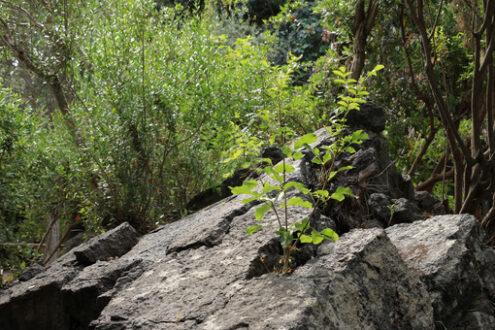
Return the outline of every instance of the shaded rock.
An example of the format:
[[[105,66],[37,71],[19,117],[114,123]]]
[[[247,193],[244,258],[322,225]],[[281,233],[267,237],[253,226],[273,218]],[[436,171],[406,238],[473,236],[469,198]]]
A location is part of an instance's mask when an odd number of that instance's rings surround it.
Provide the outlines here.
[[[77,276],[68,283],[62,287],[61,291],[65,314],[71,318],[67,321],[71,328],[85,329],[91,321],[98,317],[101,311],[107,304],[111,298],[110,294],[104,294],[111,290],[116,290],[123,285],[115,285],[119,279],[134,280],[142,274],[145,268],[142,264],[143,259],[133,259],[129,258],[119,262],[115,261],[107,262],[98,261],[80,272]]]
[[[392,213],[391,223],[395,224],[400,223],[410,223],[414,221],[419,220],[424,218],[421,213],[421,210],[412,202],[404,198],[399,198],[401,199],[394,200]]]
[[[83,265],[90,265],[99,260],[107,260],[108,258],[119,257],[129,251],[138,241],[138,235],[134,228],[127,223],[122,223],[121,225],[103,234],[93,238],[81,247],[74,249],[73,252],[78,262]]]
[[[280,148],[273,146],[269,146],[262,151],[261,157],[264,158],[268,158],[273,162],[271,163],[276,164],[280,162],[285,156]]]
[[[63,253],[69,251],[85,242],[85,239],[86,233],[82,232],[80,232],[78,233],[63,243]]]
[[[337,225],[337,232],[341,234],[353,228],[367,228],[373,226],[387,226],[390,216],[390,211],[376,210],[379,216],[371,211],[366,202],[373,193],[383,194],[388,199],[408,198],[406,199],[414,199],[414,190],[411,182],[403,177],[398,171],[388,153],[388,143],[384,136],[368,131],[369,137],[362,144],[354,146],[356,152],[352,154],[345,154],[334,163],[334,170],[351,164],[352,169],[341,172],[335,176],[327,187],[331,194],[340,186],[351,187],[353,193],[360,199],[346,198],[343,202],[331,201],[324,207],[324,214],[334,219]],[[310,163],[312,157],[310,153],[306,153],[305,159],[310,165],[306,175],[309,186],[317,187],[325,180],[319,174],[319,166]],[[315,132],[318,138],[317,142],[311,145],[312,149],[316,147],[323,151],[325,146],[335,142],[326,129],[321,129]]]
[[[36,263],[30,267],[19,276],[18,279],[20,281],[26,281],[32,278],[39,273],[44,270],[44,266],[42,264]]]
[[[437,198],[428,192],[426,191],[415,191],[415,199],[421,209],[433,215],[445,214],[446,212],[445,208],[442,202]]]
[[[77,263],[73,254],[69,254],[60,258],[54,263],[46,267],[44,271],[40,272],[30,279],[26,281],[17,281],[7,288],[0,291],[0,329],[68,329],[67,324],[68,315],[64,311],[64,305],[60,293],[61,287],[67,283],[78,274],[82,267]]]
[[[495,281],[493,277],[495,273],[495,251],[483,244],[483,234],[479,222],[473,215],[447,215],[434,217],[424,221],[418,221],[411,224],[401,224],[388,228],[386,232],[404,260],[413,271],[417,273],[426,284],[433,300],[435,319],[439,328],[458,329],[495,329],[495,307],[493,303],[495,299]]]
[[[209,188],[201,192],[196,195],[187,203],[186,208],[189,212],[194,212],[218,202],[223,199],[228,197],[232,195],[231,191],[229,187],[233,187],[237,186],[242,185],[243,181],[253,174],[252,170],[248,168],[244,168],[235,171],[230,177],[225,180],[218,186]]]
[[[391,208],[393,204],[392,200],[386,195],[381,193],[374,193],[369,196],[368,203],[368,208],[369,206],[371,216],[376,219],[380,221],[383,225],[387,225],[390,220],[391,216]]]
[[[373,132],[378,133],[382,132],[385,128],[386,120],[385,116],[385,112],[383,108],[377,105],[370,103],[366,103],[360,105],[359,111],[350,111],[347,117],[347,125],[348,125],[354,128],[358,128],[368,130]]]

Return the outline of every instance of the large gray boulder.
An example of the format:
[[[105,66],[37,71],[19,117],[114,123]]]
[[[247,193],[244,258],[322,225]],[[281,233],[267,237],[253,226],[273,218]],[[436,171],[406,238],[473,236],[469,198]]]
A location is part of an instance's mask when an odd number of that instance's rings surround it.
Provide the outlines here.
[[[495,329],[495,252],[483,244],[483,233],[478,220],[472,215],[444,215],[434,217],[424,221],[418,221],[411,224],[402,224],[391,227],[386,230],[387,234],[411,270],[418,274],[427,286],[433,301],[437,327],[451,329]]]
[[[417,275],[409,271],[383,230],[357,230],[345,235],[336,244],[328,243],[317,250],[316,256],[297,268],[291,275],[278,274],[270,271],[271,265],[258,262],[261,254],[266,261],[273,255],[280,257],[280,247],[269,232],[260,232],[248,237],[244,232],[245,226],[253,220],[252,209],[231,221],[229,232],[220,243],[212,247],[202,246],[171,253],[152,266],[136,281],[123,291],[118,292],[104,309],[98,319],[90,324],[96,329],[248,329],[317,329],[354,328],[364,325],[369,329],[395,329],[399,323],[406,329],[424,329],[433,328],[433,310],[426,288]]]

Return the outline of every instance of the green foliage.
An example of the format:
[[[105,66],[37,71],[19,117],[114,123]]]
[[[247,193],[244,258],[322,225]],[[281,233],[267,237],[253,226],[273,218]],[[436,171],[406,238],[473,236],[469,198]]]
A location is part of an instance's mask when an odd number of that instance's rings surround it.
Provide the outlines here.
[[[298,244],[319,244],[325,239],[333,241],[339,237],[334,231],[328,228],[318,231],[311,227],[310,220],[305,218],[298,222],[291,218],[289,214],[289,207],[318,208],[320,203],[325,203],[330,199],[342,202],[347,196],[356,197],[350,187],[337,187],[331,195],[326,188],[327,184],[340,172],[352,169],[352,166],[345,166],[335,169],[333,161],[345,152],[352,154],[356,152],[353,147],[362,143],[368,136],[361,129],[346,135],[345,124],[347,114],[351,111],[359,111],[359,104],[364,102],[363,97],[367,95],[363,84],[368,77],[375,76],[377,71],[383,69],[383,65],[379,65],[358,81],[349,78],[349,73],[342,67],[332,72],[336,77],[332,82],[341,87],[341,93],[338,98],[337,107],[331,117],[332,125],[328,129],[330,136],[334,137],[335,142],[328,146],[324,146],[326,152],[322,152],[317,148],[310,145],[318,141],[315,133],[305,134],[294,142],[292,148],[284,144],[286,133],[292,131],[283,126],[284,120],[281,106],[276,118],[271,119],[273,123],[278,124],[282,139],[282,151],[286,157],[280,163],[275,165],[268,161],[269,165],[258,171],[261,175],[259,181],[251,179],[247,180],[239,187],[230,187],[233,194],[250,196],[243,199],[243,203],[257,202],[262,205],[256,207],[254,214],[257,220],[261,221],[268,212],[272,211],[275,216],[278,226],[276,233],[279,237],[284,253],[282,261],[283,265],[281,270],[284,274],[290,271],[289,263],[291,254]],[[295,171],[294,167],[288,163],[294,162],[303,157],[302,148],[306,149],[314,155],[312,163],[319,165],[324,183],[321,188],[312,192],[301,182],[287,180],[287,174]],[[272,223],[248,226],[245,233],[252,235],[265,227],[270,227]],[[293,191],[297,192],[294,197]]]
[[[253,15],[262,1],[228,1],[220,5],[214,2],[170,1],[158,11],[154,0],[89,0],[82,5],[77,1],[42,1],[13,0],[0,6],[0,17],[8,23],[0,26],[0,33],[15,43],[22,53],[1,42],[2,65],[0,72],[6,84],[18,93],[0,87],[0,243],[38,243],[47,227],[47,217],[58,217],[66,230],[80,215],[87,230],[98,232],[127,220],[142,232],[154,226],[174,220],[194,194],[214,185],[240,167],[253,167],[264,147],[274,144],[282,146],[285,155],[295,162],[303,157],[303,148],[313,156],[312,163],[319,167],[324,183],[313,191],[298,182],[286,180],[286,175],[295,169],[287,162],[273,165],[268,158],[263,173],[271,182],[246,181],[243,186],[234,188],[233,193],[250,195],[244,201],[261,203],[254,215],[261,220],[277,208],[316,207],[321,203],[341,201],[354,195],[348,187],[333,187],[332,180],[351,166],[336,167],[334,161],[345,153],[352,153],[367,136],[362,130],[347,134],[345,120],[349,111],[356,111],[365,99],[379,103],[389,110],[390,120],[384,133],[400,170],[407,173],[434,128],[436,134],[411,178],[416,184],[428,178],[448,142],[432,101],[422,59],[422,48],[402,2],[394,0],[381,0],[376,25],[368,39],[365,66],[369,73],[358,80],[351,79],[347,69],[352,59],[353,23],[357,1],[288,1],[278,9],[279,1],[270,1],[262,18],[277,14],[264,22]],[[430,34],[435,77],[462,139],[469,138],[472,123],[469,113],[471,83],[473,76],[472,12],[462,1],[442,2],[441,12],[430,11],[426,20],[434,24]],[[286,226],[281,215],[278,235],[289,253],[295,242],[318,244],[322,239],[337,238],[331,232],[311,230],[308,219]],[[2,267],[18,271],[39,256],[26,244],[13,247],[0,247]],[[326,125],[335,143],[321,148],[311,148],[317,137],[311,132]],[[435,194],[452,202],[453,181],[445,181],[432,188]],[[61,110],[50,86],[58,81],[68,106]],[[247,229],[250,235],[264,227],[255,224]],[[285,142],[301,135],[291,148]],[[19,61],[19,54],[25,54],[31,62]],[[447,170],[453,166],[450,158],[443,165]],[[427,2],[432,9],[437,2]]]
[[[10,102],[2,113],[2,174],[1,197],[2,241],[38,243],[47,227],[48,217],[60,218],[65,232],[80,216],[87,231],[98,232],[127,220],[142,233],[159,224],[173,220],[194,194],[216,184],[240,165],[248,166],[263,147],[287,136],[306,133],[319,126],[312,91],[292,84],[293,74],[298,68],[297,59],[292,57],[287,65],[275,66],[269,63],[269,52],[274,38],[268,34],[257,34],[255,39],[225,28],[228,22],[209,11],[203,17],[186,15],[181,8],[163,8],[158,13],[153,0],[131,1],[87,1],[84,6],[69,0],[62,6],[56,2],[56,12],[67,14],[55,16],[45,4],[35,5],[23,0],[15,0],[15,6],[0,8],[1,17],[12,20],[12,30],[6,31],[32,54],[32,72],[23,67],[15,69],[26,76],[32,76],[48,85],[56,78],[61,82],[62,95],[68,102],[67,108],[59,109],[49,97],[39,103],[34,100],[29,104],[52,104],[49,108],[32,109]],[[276,113],[283,114],[287,131],[281,132],[269,119]],[[19,64],[16,53],[2,47],[6,62]],[[42,25],[29,25],[25,12],[15,8],[23,8]],[[254,35],[257,29],[245,28]],[[12,263],[20,265],[24,257]]]
[[[256,207],[254,215],[257,220],[261,221],[268,212],[272,211],[275,215],[278,226],[276,233],[279,237],[284,253],[282,272],[286,273],[290,271],[289,264],[291,253],[295,250],[298,243],[311,243],[316,245],[321,243],[325,239],[332,241],[338,239],[338,235],[330,229],[326,229],[322,232],[312,229],[308,218],[304,218],[299,222],[294,222],[289,216],[289,207],[294,207],[296,206],[311,209],[315,207],[319,196],[329,195],[327,191],[320,191],[315,194],[311,194],[309,190],[301,182],[287,180],[287,174],[295,171],[294,167],[286,162],[291,160],[295,162],[294,155],[299,155],[295,149],[316,141],[316,136],[313,134],[308,134],[298,139],[294,144],[294,149],[284,146],[284,152],[287,157],[280,164],[264,167],[261,172],[265,173],[266,179],[260,179],[260,184],[255,180],[246,180],[240,187],[231,187],[232,193],[246,195],[251,197],[243,199],[243,203],[249,203],[255,201],[262,204]],[[251,235],[267,226],[271,226],[271,223],[266,225],[253,225],[246,228],[246,234]],[[291,197],[291,191],[297,191],[307,199],[305,199],[299,196]],[[307,231],[311,231],[311,235],[305,235]],[[270,180],[276,184],[271,185]]]
[[[34,116],[30,113],[31,109],[24,107],[18,95],[2,87],[0,81],[0,261],[0,268],[12,271],[16,274],[30,263],[38,259],[38,252],[24,243],[38,241],[43,232],[43,223],[35,220],[42,211],[40,207],[44,199],[50,197],[42,195],[43,189],[49,185],[43,180],[52,176],[50,164],[45,156],[46,149],[43,141],[46,136]],[[4,243],[15,243],[12,245],[4,245]]]

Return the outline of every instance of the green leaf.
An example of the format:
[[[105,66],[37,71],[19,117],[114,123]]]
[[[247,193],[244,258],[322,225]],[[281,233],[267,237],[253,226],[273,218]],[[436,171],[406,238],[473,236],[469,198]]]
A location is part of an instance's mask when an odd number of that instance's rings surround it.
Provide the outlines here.
[[[354,102],[353,102],[349,104],[348,109],[351,110],[359,110],[360,108],[358,103]]]
[[[384,67],[384,65],[379,64],[377,65],[376,65],[374,69],[372,71],[376,72],[382,70]]]
[[[355,196],[352,192],[352,190],[348,187],[341,187],[341,186],[337,188],[337,190],[329,197],[336,200],[340,202],[344,200],[346,195],[351,196]]]
[[[368,138],[368,134],[364,132],[362,131],[364,130],[358,130],[352,133],[351,141],[352,143],[361,144],[363,140],[367,139]]]
[[[311,161],[311,162],[316,164],[323,165],[323,163],[320,159],[316,158],[313,158]]]
[[[313,242],[313,240],[312,236],[307,236],[309,235],[301,234],[299,238],[300,242],[304,244],[311,243]]]
[[[283,182],[283,176],[278,173],[274,171],[273,167],[265,167],[263,170],[265,173],[278,182],[281,183]]]
[[[261,220],[265,214],[265,213],[269,211],[272,207],[270,204],[264,204],[262,205],[256,209],[255,214],[254,214],[257,220]]]
[[[286,145],[284,145],[282,149],[283,153],[288,157],[289,157],[292,155],[292,151],[291,148]]]
[[[304,201],[301,197],[296,197],[289,199],[287,203],[288,206],[299,206],[307,208],[311,208],[313,207],[312,203],[308,201]]]
[[[258,186],[258,182],[254,180],[246,180],[241,186],[233,187],[228,187],[230,188],[232,193],[236,195],[242,194],[246,194],[255,196],[256,194],[251,190],[254,188]]]
[[[327,228],[323,230],[322,229],[321,233],[325,239],[332,241],[334,241],[338,240],[339,237],[337,233],[331,229],[329,228]]]
[[[290,188],[294,188],[300,191],[304,194],[308,194],[309,193],[309,189],[306,188],[304,184],[303,184],[299,182],[291,181],[286,183],[283,189],[284,191],[288,191]]]
[[[283,248],[286,248],[292,243],[293,239],[292,233],[282,228],[281,228],[275,233],[278,234],[280,236],[281,244]]]
[[[263,185],[263,189],[262,190],[264,194],[265,192],[265,194],[271,191],[277,190],[281,190],[281,187],[279,186],[272,186],[272,185],[268,183],[264,183]]]
[[[263,158],[262,161],[268,163],[268,164],[273,165],[273,163],[271,159],[269,158]]]
[[[329,150],[327,150],[323,157],[323,163],[325,164],[332,159],[332,155]]]
[[[330,181],[331,180],[336,176],[337,172],[338,171],[331,171],[328,176],[328,179],[326,180]]]
[[[307,218],[303,218],[300,223],[298,222],[294,223],[294,225],[298,231],[305,232],[309,227],[309,219]]]
[[[258,199],[258,197],[248,197],[250,198],[243,199],[242,202],[243,204],[247,204]]]
[[[347,165],[349,166],[344,166],[338,169],[337,172],[341,172],[347,170],[349,170],[355,168],[351,165]]]
[[[326,190],[318,190],[314,192],[313,191],[313,195],[317,196],[315,197],[320,197],[327,198],[329,196],[329,192]]]
[[[250,226],[246,228],[246,232],[248,235],[252,235],[253,234],[257,231],[263,228],[263,226],[259,225],[252,225],[254,226]]]
[[[285,173],[288,173],[295,172],[295,168],[291,165],[287,164],[280,163],[282,164],[279,164],[273,168],[275,172],[279,173],[283,173],[285,170]]]
[[[312,238],[312,243],[315,245],[317,245],[321,243],[324,239],[323,235],[321,235],[321,233],[317,231],[313,230],[311,234]]]
[[[294,160],[297,160],[304,157],[303,153],[299,151],[296,151],[292,156]]]
[[[295,150],[300,148],[306,144],[310,144],[313,143],[317,141],[317,137],[316,134],[312,133],[311,133],[303,136],[295,142],[294,147]]]

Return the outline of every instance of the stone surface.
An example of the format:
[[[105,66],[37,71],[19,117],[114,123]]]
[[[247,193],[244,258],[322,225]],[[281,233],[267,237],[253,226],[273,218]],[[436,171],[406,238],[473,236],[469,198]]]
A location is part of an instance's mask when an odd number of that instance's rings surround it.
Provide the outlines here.
[[[477,219],[470,215],[445,215],[431,218],[425,221],[418,221],[411,224],[400,224],[387,229],[387,233],[404,260],[413,271],[420,275],[431,294],[437,325],[449,329],[495,329],[495,323],[495,281],[493,275],[495,271],[495,252],[483,244],[483,233]]]
[[[387,225],[391,218],[391,208],[393,203],[390,197],[382,193],[374,193],[369,196],[368,201],[368,206],[370,210],[371,216],[381,222],[383,226]]]
[[[290,207],[289,224],[307,217],[316,229],[334,228],[343,235],[336,243],[325,242],[317,246],[303,245],[292,255],[291,274],[278,274],[283,250],[274,231],[277,226],[276,213],[270,210],[260,222],[255,219],[256,202],[242,203],[244,196],[230,196],[180,220],[159,228],[144,236],[132,247],[136,233],[126,225],[83,244],[47,266],[0,292],[0,329],[259,329],[433,329],[437,327],[494,329],[493,308],[488,302],[494,301],[495,282],[493,278],[495,261],[493,251],[482,244],[482,232],[476,220],[469,216],[448,216],[394,226],[386,230],[378,228],[342,230],[365,226],[368,215],[365,202],[372,193],[384,194],[384,199],[392,201],[401,191],[399,181],[384,183],[398,174],[389,163],[385,168],[377,148],[383,141],[381,136],[371,136],[359,149],[358,154],[349,155],[340,160],[336,167],[353,163],[354,169],[341,172],[329,186],[330,193],[340,185],[349,185],[360,199],[349,198],[324,210]],[[314,189],[321,178],[311,161],[305,157],[290,164],[296,169],[288,177]],[[246,227],[259,223],[272,226],[250,235],[245,234]],[[319,131],[319,140],[314,146],[332,142],[327,132]],[[283,217],[283,209],[276,210]]]
[[[360,111],[353,111],[349,112],[347,119],[347,124],[352,127],[364,129],[377,133],[382,132],[385,128],[386,121],[384,109],[381,107],[371,103],[360,104]]]
[[[110,258],[119,257],[129,251],[138,241],[138,235],[135,229],[127,223],[123,223],[115,228],[101,235],[92,239],[86,244],[73,250],[73,252],[78,263],[85,265],[90,265],[99,260],[106,260]]]
[[[393,224],[402,223],[410,223],[414,221],[419,220],[424,218],[421,211],[415,203],[404,198],[393,200],[393,207],[391,223]]]
[[[424,210],[424,211],[433,215],[438,215],[445,214],[446,212],[445,208],[441,201],[437,198],[431,194],[426,191],[416,191],[414,198],[420,208]]]

